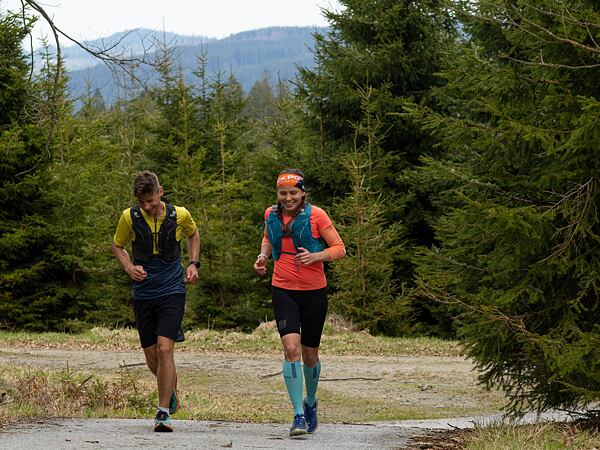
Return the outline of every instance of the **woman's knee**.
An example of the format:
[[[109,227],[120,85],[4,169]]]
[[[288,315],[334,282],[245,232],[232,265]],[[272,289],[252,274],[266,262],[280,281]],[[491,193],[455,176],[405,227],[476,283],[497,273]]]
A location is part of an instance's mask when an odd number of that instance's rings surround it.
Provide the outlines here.
[[[300,360],[302,351],[301,350],[301,346],[299,340],[291,339],[284,339],[283,342],[284,351],[284,355],[286,360],[291,362]]]
[[[304,363],[305,366],[312,367],[316,366],[319,361],[318,350],[318,348],[310,349],[305,347],[303,348],[302,349],[302,359]]]

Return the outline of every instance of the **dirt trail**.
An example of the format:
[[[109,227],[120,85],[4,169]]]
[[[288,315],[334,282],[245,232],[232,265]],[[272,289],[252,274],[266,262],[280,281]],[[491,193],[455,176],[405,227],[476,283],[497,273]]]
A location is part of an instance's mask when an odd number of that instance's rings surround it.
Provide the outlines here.
[[[69,449],[158,448],[283,448],[290,449],[303,447],[341,449],[390,448],[401,449],[410,443],[412,438],[430,430],[465,428],[501,421],[499,413],[466,417],[423,420],[402,420],[353,424],[327,417],[314,435],[292,440],[287,437],[287,424],[230,422],[224,421],[176,420],[176,432],[167,434],[153,433],[151,419],[41,419],[0,429],[0,448],[37,450],[43,442],[43,448]],[[414,408],[417,404],[434,417],[447,416],[452,411],[494,411],[491,405],[498,404],[498,397],[484,391],[477,384],[471,362],[460,357],[442,356],[323,356],[324,366],[322,384],[329,392],[371,400],[379,399],[403,408]],[[10,348],[0,346],[0,367],[69,368],[76,370],[113,372],[123,365],[146,370],[141,350],[121,350],[115,351],[70,349]],[[278,376],[281,366],[281,355],[181,351],[175,354],[180,374],[201,374],[217,381],[233,375],[257,379],[273,379]],[[564,420],[563,416],[550,416],[542,420]],[[528,416],[525,421],[537,421],[540,417]]]
[[[491,413],[489,405],[492,397],[478,386],[475,373],[471,362],[461,357],[440,356],[333,356],[323,355],[323,365],[322,383],[333,392],[341,394],[347,393],[373,399],[381,398],[408,405],[417,403],[425,408],[444,409],[450,404],[468,409],[477,409],[478,405]],[[15,348],[0,347],[0,365],[27,366],[45,368],[66,368],[86,370],[100,369],[113,370],[124,364],[131,366],[144,366],[143,353],[139,350],[116,351]],[[201,372],[213,377],[220,377],[227,373],[254,377],[276,376],[281,369],[281,356],[234,353],[211,353],[186,351],[176,353],[177,366],[180,373]]]

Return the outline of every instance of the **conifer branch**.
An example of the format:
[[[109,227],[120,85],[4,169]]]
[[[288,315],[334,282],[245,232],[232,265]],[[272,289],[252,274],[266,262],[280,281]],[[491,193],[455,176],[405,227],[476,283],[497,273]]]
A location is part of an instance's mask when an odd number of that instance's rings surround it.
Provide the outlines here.
[[[508,7],[503,7],[493,3],[485,1],[480,2],[493,8],[499,8],[506,16],[511,25],[520,30],[545,43],[559,43],[568,45],[572,47],[588,51],[596,55],[600,55],[600,47],[591,34],[589,30],[589,26],[600,27],[600,24],[594,24],[587,22],[573,22],[582,27],[585,27],[589,34],[594,45],[587,45],[564,36],[561,36],[521,14],[514,5],[511,5],[512,14]],[[546,12],[532,6],[526,3],[525,6],[529,7],[547,15],[553,15],[560,18],[565,18],[565,16]],[[476,17],[493,23],[497,23],[495,19],[488,18],[481,16]],[[523,25],[527,25],[533,29],[538,31],[541,35]],[[545,39],[544,35],[550,39]]]
[[[443,304],[452,305],[457,305],[469,310],[479,315],[484,316],[492,320],[499,320],[505,323],[510,329],[532,337],[537,336],[526,329],[523,315],[511,317],[500,311],[499,307],[492,305],[493,312],[469,304],[446,291],[441,292],[432,288],[420,275],[415,275],[415,283],[419,292],[429,299]]]
[[[565,194],[561,195],[561,199],[553,205],[545,214],[550,212],[556,210],[568,201],[573,201],[574,205],[571,210],[576,213],[575,217],[565,226],[557,228],[552,238],[557,238],[561,233],[566,232],[566,239],[562,242],[554,247],[555,250],[547,257],[539,261],[542,262],[561,254],[567,253],[571,247],[577,247],[576,236],[581,228],[585,218],[589,213],[594,205],[592,199],[594,178],[590,178],[588,181],[577,187],[572,189]],[[567,217],[570,215],[567,210]]]
[[[600,56],[600,48],[596,45],[595,47],[580,43],[572,39],[558,35],[547,28],[526,17],[522,14],[518,12],[517,8],[513,5],[511,5],[516,16],[519,20],[551,38],[553,42],[557,42],[592,52]],[[502,8],[507,15],[507,16],[515,26],[522,30],[527,31],[522,25],[515,20],[511,15],[507,8]],[[529,32],[534,36],[539,38],[539,35]],[[563,18],[564,16],[558,16]]]
[[[558,14],[554,12],[545,10],[535,6],[529,3],[523,2],[522,4],[527,7],[538,12],[543,15],[557,18],[563,20],[567,19],[571,24],[580,25],[578,26],[589,28],[589,26],[600,28],[600,24],[596,24],[591,22],[585,21],[581,21],[577,20],[570,10],[563,4],[565,12],[568,14],[568,17],[563,14]]]

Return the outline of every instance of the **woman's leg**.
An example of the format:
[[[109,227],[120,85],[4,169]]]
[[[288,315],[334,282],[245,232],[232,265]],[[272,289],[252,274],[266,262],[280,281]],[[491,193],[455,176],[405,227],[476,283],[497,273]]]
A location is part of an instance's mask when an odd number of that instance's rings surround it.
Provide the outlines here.
[[[313,348],[302,345],[302,356],[304,364],[303,368],[303,372],[306,385],[306,397],[305,402],[307,406],[312,407],[316,404],[316,394],[320,375],[321,365],[319,359],[318,352],[319,348]]]
[[[319,358],[319,348],[324,325],[328,309],[327,288],[310,291],[305,291],[300,305],[301,313],[302,334],[301,338],[302,356],[304,363],[303,370],[306,386],[306,397],[303,403],[303,410],[307,424],[307,430],[310,434],[315,431],[318,425],[317,408],[317,398],[316,394],[321,370],[321,364]]]
[[[301,363],[301,359],[300,310],[293,297],[294,292],[276,287],[272,287],[272,304],[276,321],[282,342],[284,353],[284,361],[282,367],[283,375],[287,390],[294,409],[294,416],[303,414],[303,403],[302,399],[303,387],[303,373]]]
[[[294,409],[294,415],[303,414],[303,373],[300,359],[301,355],[300,334],[296,333],[290,333],[281,338],[284,349],[284,353],[285,359],[283,363],[283,374],[287,390]]]

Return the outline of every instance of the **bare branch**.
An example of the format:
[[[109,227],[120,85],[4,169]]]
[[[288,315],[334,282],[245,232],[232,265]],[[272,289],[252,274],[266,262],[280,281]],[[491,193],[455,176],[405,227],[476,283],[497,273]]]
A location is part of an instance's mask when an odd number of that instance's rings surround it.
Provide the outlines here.
[[[145,82],[137,77],[134,72],[135,64],[146,64],[150,66],[154,65],[145,59],[149,49],[144,44],[143,58],[135,57],[126,58],[109,53],[114,49],[128,36],[136,30],[133,30],[125,34],[109,47],[105,49],[88,46],[73,38],[57,26],[54,21],[41,5],[35,0],[21,0],[23,22],[26,24],[26,5],[41,15],[50,27],[56,47],[56,66],[50,99],[50,120],[45,148],[47,157],[51,158],[51,149],[54,139],[54,132],[57,121],[58,102],[60,81],[63,70],[62,52],[59,35],[64,37],[107,65],[114,75],[118,76],[116,68],[117,66],[138,83],[145,89]],[[33,39],[30,32],[31,62],[29,81],[31,83],[33,76],[34,64]],[[38,166],[40,159],[32,167],[18,174],[20,176],[30,172]]]
[[[478,315],[485,316],[491,320],[503,322],[510,329],[528,336],[533,336],[535,335],[526,328],[523,316],[515,316],[511,317],[500,311],[499,307],[490,305],[493,310],[487,310],[481,307],[476,307],[447,292],[441,292],[427,283],[422,277],[416,275],[415,281],[420,293],[431,300],[444,304],[451,305],[457,305]],[[514,295],[519,295],[522,291]]]
[[[572,211],[576,211],[575,217],[565,226],[556,229],[553,238],[555,238],[562,233],[566,233],[566,237],[564,241],[556,245],[553,252],[548,256],[539,262],[543,262],[561,254],[565,254],[573,247],[579,250],[579,247],[576,236],[584,223],[584,219],[593,211],[596,211],[596,207],[593,201],[593,183],[594,179],[590,178],[588,181],[562,195],[559,201],[554,204],[545,214],[557,209],[562,205],[571,201],[575,206]]]
[[[52,93],[50,100],[50,123],[48,137],[45,148],[49,159],[51,155],[51,148],[54,136],[54,129],[56,125],[57,117],[57,105],[56,105],[60,79],[62,74],[62,57],[60,43],[57,30],[52,20],[41,6],[36,2],[32,0],[23,0],[29,5],[43,16],[50,26],[53,34],[57,50],[56,59],[57,61],[53,84]]]
[[[30,43],[30,55],[31,59],[30,68],[29,79],[29,83],[30,85],[33,77],[34,65],[34,58],[33,41],[33,37],[31,33],[29,33]],[[25,12],[26,12],[26,7],[24,1],[25,0],[21,0],[22,10],[21,9],[22,15],[23,24],[26,28],[27,24],[27,20]]]
[[[533,65],[543,67],[558,68],[562,68],[576,70],[583,70],[596,68],[600,67],[600,63],[596,64],[575,66],[562,64],[548,63],[543,61],[543,56],[540,56],[540,62],[534,61],[528,61],[508,56],[505,58],[525,65]]]

